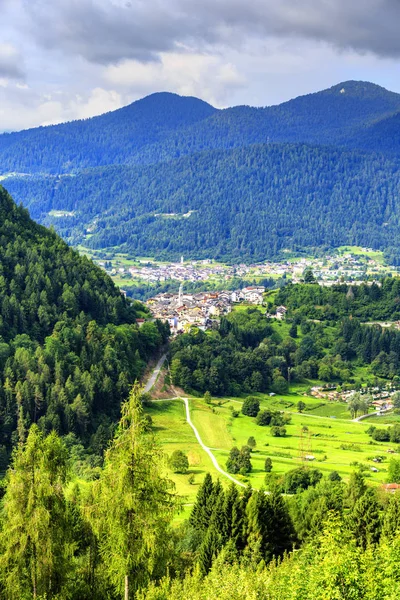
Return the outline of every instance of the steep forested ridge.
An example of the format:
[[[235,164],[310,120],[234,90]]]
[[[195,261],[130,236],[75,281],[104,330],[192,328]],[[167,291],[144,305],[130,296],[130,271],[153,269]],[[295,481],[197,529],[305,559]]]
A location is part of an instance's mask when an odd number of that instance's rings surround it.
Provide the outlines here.
[[[75,318],[83,311],[86,318],[94,320],[103,325],[109,323],[118,324],[135,321],[135,312],[129,307],[125,298],[121,295],[112,282],[101,270],[94,268],[91,262],[70,249],[57,235],[36,224],[30,219],[26,210],[16,206],[4,189],[0,188],[0,280],[1,306],[0,335],[8,340],[19,334],[27,333],[38,339],[42,339],[51,332],[56,322],[66,315]]]
[[[129,162],[131,158],[143,148],[163,140],[170,132],[186,127],[213,114],[216,109],[197,98],[181,97],[174,94],[157,93],[118,110],[98,117],[53,126],[41,127],[14,133],[5,133],[0,136],[0,155],[1,173],[14,172],[31,173],[72,173],[83,168]]]
[[[300,97],[277,106],[258,108],[243,106],[220,110],[194,98],[184,98],[171,94],[155,94],[117,111],[91,119],[0,136],[0,173],[8,174],[4,184],[14,196],[28,206],[34,218],[47,225],[53,224],[64,238],[73,243],[83,242],[96,248],[120,245],[137,254],[173,258],[182,255],[249,261],[277,257],[284,249],[328,248],[346,244],[365,245],[387,250],[396,258],[399,251],[398,211],[399,135],[400,96],[370,83],[349,81],[315,94]]]
[[[150,255],[179,257],[182,252],[189,256],[215,257],[227,260],[261,260],[266,257],[275,257],[284,249],[296,250],[306,247],[329,247],[347,244],[365,245],[389,248],[399,236],[400,215],[398,201],[398,190],[400,186],[400,159],[349,150],[293,145],[267,144],[226,151],[220,150],[199,153],[168,163],[138,167],[118,166],[91,170],[73,177],[38,179],[34,181],[23,178],[7,181],[10,191],[18,197],[23,195],[34,217],[50,223],[58,223],[59,231],[76,242],[86,227],[91,227],[91,236],[85,243],[96,248],[124,244],[129,251],[144,256]],[[47,218],[45,213],[60,206],[69,211],[77,211],[75,216],[55,219]]]
[[[313,144],[346,144],[349,137],[353,137],[365,128],[400,111],[400,96],[370,83],[349,81],[320,92],[300,97],[276,106],[261,108],[242,106],[219,110],[198,99],[166,93],[153,94],[126,107],[95,118],[0,135],[0,174],[12,172],[62,174],[72,173],[85,168],[116,164],[138,164],[162,162],[204,150],[232,148],[267,142],[305,142]]]
[[[130,385],[141,373],[147,360],[167,336],[164,325],[148,323],[139,331],[135,319],[143,307],[137,303],[132,306],[102,271],[72,250],[54,233],[31,221],[25,209],[17,207],[4,189],[0,187],[0,444],[6,454],[18,440],[23,440],[28,427],[35,421],[44,432],[54,429],[61,434],[74,433],[89,442],[91,434],[98,434],[92,439],[94,451],[101,451],[112,432],[112,422],[118,417],[120,404],[126,396]]]

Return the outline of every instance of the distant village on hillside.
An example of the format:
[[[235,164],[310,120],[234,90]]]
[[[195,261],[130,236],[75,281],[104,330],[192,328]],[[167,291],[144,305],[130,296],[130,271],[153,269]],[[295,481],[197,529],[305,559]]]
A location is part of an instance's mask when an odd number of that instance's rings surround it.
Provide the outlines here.
[[[279,280],[281,277],[296,283],[301,281],[306,270],[311,269],[316,279],[321,285],[330,286],[342,281],[348,283],[357,284],[369,278],[378,278],[388,272],[396,273],[398,268],[385,266],[382,261],[377,259],[374,252],[368,248],[360,248],[357,253],[344,251],[328,255],[322,258],[302,258],[278,262],[267,262],[260,264],[239,264],[230,266],[221,264],[210,259],[195,261],[185,261],[183,256],[179,262],[173,263],[161,263],[147,259],[132,260],[132,265],[128,259],[123,261],[114,256],[100,258],[101,252],[93,255],[95,262],[105,270],[112,277],[125,280],[128,286],[131,279],[152,285],[173,281],[185,282],[228,281],[233,278],[245,278],[256,281],[268,278]]]
[[[193,325],[205,330],[218,326],[218,318],[231,312],[233,303],[244,301],[249,304],[259,305],[263,303],[263,295],[266,289],[262,286],[252,286],[234,291],[224,291],[193,293],[183,293],[183,286],[181,285],[179,294],[164,293],[149,299],[146,303],[154,318],[169,322],[172,333],[178,333]],[[283,318],[286,312],[286,307],[278,307],[275,317],[279,319]]]

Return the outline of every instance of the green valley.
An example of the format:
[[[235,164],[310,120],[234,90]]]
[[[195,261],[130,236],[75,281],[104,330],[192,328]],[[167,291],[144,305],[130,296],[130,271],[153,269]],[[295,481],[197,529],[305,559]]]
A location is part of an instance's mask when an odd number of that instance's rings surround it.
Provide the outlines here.
[[[395,600],[400,594],[400,149],[398,132],[400,95],[366,82],[348,81],[323,91],[265,108],[245,106],[219,109],[197,98],[159,92],[98,117],[0,134],[0,242],[0,598],[6,600]],[[119,68],[136,77],[136,62],[153,61],[153,55],[127,52],[126,63],[106,56],[115,27],[109,18],[123,9],[127,22],[137,3],[80,3],[69,5],[42,45],[51,56],[51,36],[68,30],[70,46],[84,32],[81,67],[95,61],[105,80],[93,96],[75,97],[68,114],[86,115],[99,101],[118,107],[130,94],[118,87]],[[19,54],[6,42],[0,46],[0,94],[32,93],[17,65]],[[42,87],[46,122],[57,121],[64,94],[48,95]],[[100,21],[102,33],[97,53],[83,56]],[[121,44],[142,43],[131,22]],[[168,42],[157,32],[165,51],[157,69],[168,67]],[[192,32],[185,41],[185,60],[191,58]],[[98,10],[91,24],[85,16],[86,7]],[[45,20],[45,1],[34,9]],[[74,12],[74,26],[68,27],[67,11]],[[196,60],[212,59],[203,48]],[[219,71],[210,61],[210,79]]]

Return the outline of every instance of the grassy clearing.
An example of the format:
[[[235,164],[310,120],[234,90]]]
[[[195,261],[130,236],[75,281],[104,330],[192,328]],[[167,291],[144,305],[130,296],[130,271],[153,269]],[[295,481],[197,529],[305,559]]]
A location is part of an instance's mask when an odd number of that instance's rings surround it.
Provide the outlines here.
[[[259,310],[263,315],[267,311],[266,307],[259,305],[252,304],[247,302],[239,302],[232,305],[232,311],[235,312],[245,312],[250,308]]]
[[[346,481],[359,464],[366,466],[365,474],[370,482],[377,485],[386,481],[389,460],[391,456],[387,451],[393,444],[373,441],[366,432],[371,424],[388,425],[400,420],[400,416],[373,417],[364,422],[352,423],[345,404],[337,402],[323,403],[317,399],[304,397],[301,393],[279,397],[259,395],[261,409],[285,410],[291,414],[291,423],[286,426],[287,436],[282,438],[273,437],[270,428],[257,426],[255,419],[240,414],[237,418],[232,418],[231,407],[239,409],[242,400],[236,398],[224,399],[219,406],[215,400],[211,406],[198,399],[191,399],[191,417],[204,443],[211,448],[221,467],[225,468],[230,449],[234,446],[240,447],[246,444],[249,437],[254,435],[257,445],[252,454],[253,471],[246,478],[237,477],[244,481],[248,480],[253,487],[259,488],[263,485],[265,476],[264,463],[267,456],[272,459],[274,473],[282,474],[303,464],[301,455],[310,454],[316,458],[311,464],[327,475],[336,469]],[[200,482],[208,470],[215,477],[221,477],[213,467],[209,457],[202,451],[185,419],[183,404],[178,401],[155,403],[146,409],[153,418],[156,434],[166,453],[170,454],[175,449],[181,449],[189,456],[190,472],[195,474],[195,485],[189,485],[188,475],[172,475],[177,487],[178,493],[185,496],[188,503],[193,502]],[[295,413],[297,402],[300,397],[305,400],[307,408],[304,414]],[[383,456],[385,461],[377,465],[372,459],[376,456]],[[370,467],[376,467],[380,470],[375,474]]]
[[[216,477],[218,472],[215,470],[209,457],[201,448],[198,443],[190,426],[187,424],[183,402],[178,401],[170,401],[155,402],[145,409],[147,414],[151,416],[153,421],[154,431],[161,446],[166,455],[170,456],[174,450],[179,449],[183,450],[189,459],[189,470],[187,474],[174,474],[168,470],[168,474],[175,483],[176,488],[180,495],[186,498],[186,502],[190,503],[194,501],[199,486],[205,474],[209,472]],[[189,478],[192,473],[194,476],[194,483],[190,485]]]
[[[400,423],[400,415],[393,414],[389,414],[385,415],[385,414],[381,416],[376,416],[376,418],[367,419],[368,423],[378,427],[386,425],[392,425],[396,423]]]
[[[49,216],[57,218],[68,217],[72,217],[76,215],[75,211],[52,210],[51,210],[49,213]]]
[[[222,406],[210,407],[201,400],[191,400],[191,416],[193,423],[197,429],[205,445],[211,448],[230,448],[234,445],[234,441],[229,433],[227,419],[231,416],[226,406]]]
[[[338,248],[339,255],[346,254],[350,253],[356,256],[364,256],[376,261],[382,265],[385,265],[384,254],[382,251],[375,251],[371,249],[367,250],[361,247],[355,246],[343,246]]]

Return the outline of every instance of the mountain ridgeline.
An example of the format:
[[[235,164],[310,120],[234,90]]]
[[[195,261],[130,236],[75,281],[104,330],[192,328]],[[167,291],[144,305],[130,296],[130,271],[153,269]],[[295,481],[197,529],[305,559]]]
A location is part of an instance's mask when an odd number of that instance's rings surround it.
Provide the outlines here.
[[[399,261],[400,226],[398,200],[400,145],[400,96],[371,83],[350,81],[276,106],[261,108],[243,106],[219,110],[200,100],[164,93],[154,94],[117,111],[87,120],[0,135],[0,165],[7,189],[28,208],[34,218],[47,225],[52,224],[71,243],[81,242],[96,248],[116,246],[138,255],[151,255],[161,258],[176,258],[183,252],[188,256],[250,261],[276,257],[286,250],[296,251],[313,248],[328,248],[346,244],[360,244],[387,250],[394,261]]]
[[[139,330],[136,320],[145,308],[139,303],[132,303],[121,295],[108,276],[88,260],[72,250],[54,233],[31,221],[25,209],[16,206],[6,191],[0,188],[0,470],[4,469],[10,452],[17,442],[23,441],[30,425],[35,422],[45,434],[53,429],[62,435],[69,435],[71,444],[84,442],[94,456],[100,456],[113,432],[114,422],[118,418],[121,402],[126,398],[130,385],[141,375],[147,361],[167,337],[168,332],[161,323],[147,323]]]

